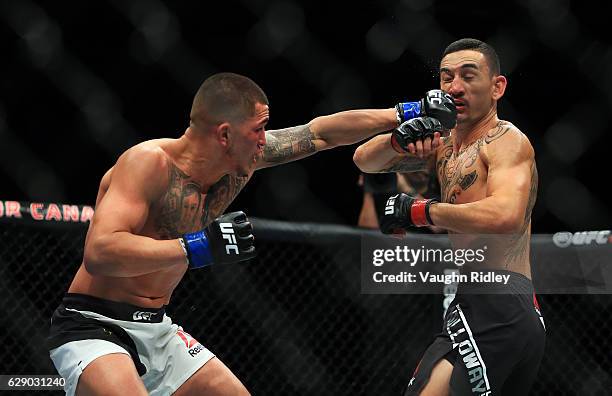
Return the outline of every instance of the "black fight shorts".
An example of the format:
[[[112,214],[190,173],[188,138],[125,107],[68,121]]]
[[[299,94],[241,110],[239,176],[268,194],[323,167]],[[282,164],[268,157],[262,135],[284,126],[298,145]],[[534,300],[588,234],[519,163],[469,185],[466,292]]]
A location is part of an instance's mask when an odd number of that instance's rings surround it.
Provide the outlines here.
[[[495,271],[496,274],[511,275],[507,285],[489,286],[484,290],[482,285],[459,285],[458,292],[448,309],[444,320],[442,333],[438,334],[431,345],[427,348],[412,377],[403,395],[418,395],[427,383],[435,364],[442,359],[448,360],[453,366],[450,382],[450,395],[476,395],[481,396],[504,395],[520,396],[527,395],[534,381],[544,352],[545,340],[545,325],[530,280],[522,275],[507,271]]]

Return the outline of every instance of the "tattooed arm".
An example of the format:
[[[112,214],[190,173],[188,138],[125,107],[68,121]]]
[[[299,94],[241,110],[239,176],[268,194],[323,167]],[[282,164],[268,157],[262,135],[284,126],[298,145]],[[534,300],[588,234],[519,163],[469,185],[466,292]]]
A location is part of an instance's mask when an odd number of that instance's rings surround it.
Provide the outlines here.
[[[369,173],[404,172],[412,172],[426,170],[430,169],[435,158],[436,149],[431,151],[431,155],[427,155],[421,158],[411,153],[400,154],[391,147],[391,134],[387,133],[376,136],[365,143],[358,147],[354,154],[353,159],[355,163],[362,172]],[[445,138],[441,138],[443,143]]]
[[[489,134],[486,138],[484,147],[488,168],[486,195],[484,199],[470,203],[460,204],[439,203],[431,206],[430,215],[435,225],[459,233],[508,234],[519,234],[524,232],[530,221],[530,217],[536,198],[538,181],[533,149],[526,136],[516,129],[508,128],[505,132],[497,135]]]
[[[394,128],[397,124],[395,109],[378,109],[374,110],[353,110],[336,113],[331,115],[318,117],[305,125],[276,130],[266,131],[266,143],[263,154],[256,165],[258,169],[288,162],[303,158],[319,151],[343,145],[353,144],[380,132]]]

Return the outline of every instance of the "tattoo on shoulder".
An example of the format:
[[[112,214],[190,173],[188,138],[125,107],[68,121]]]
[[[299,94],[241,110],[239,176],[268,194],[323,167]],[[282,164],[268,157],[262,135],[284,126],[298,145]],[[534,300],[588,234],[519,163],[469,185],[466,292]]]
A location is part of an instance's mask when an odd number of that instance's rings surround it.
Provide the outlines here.
[[[505,121],[500,120],[494,128],[487,132],[485,139],[485,143],[488,144],[498,139],[511,130],[511,124]]]
[[[315,138],[308,124],[299,126],[270,131],[266,132],[266,143],[263,154],[263,160],[270,163],[282,163],[315,152],[315,146],[313,141]]]

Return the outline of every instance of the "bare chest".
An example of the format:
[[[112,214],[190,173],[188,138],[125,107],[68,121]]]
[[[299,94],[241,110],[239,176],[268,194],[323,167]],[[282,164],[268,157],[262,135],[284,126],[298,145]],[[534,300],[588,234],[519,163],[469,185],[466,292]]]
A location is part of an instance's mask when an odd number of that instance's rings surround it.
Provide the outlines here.
[[[175,169],[170,176],[167,190],[162,197],[152,208],[146,226],[146,234],[159,239],[171,239],[179,237],[185,233],[197,231],[207,226],[216,218],[224,212],[247,182],[249,178],[240,178],[228,175],[225,176],[203,194],[201,186],[179,170]]]
[[[487,178],[488,170],[482,159],[483,140],[478,140],[468,147],[457,153],[453,153],[452,145],[446,146],[443,151],[436,164],[436,169],[440,184],[442,202],[457,204],[472,202],[482,199],[486,197]]]

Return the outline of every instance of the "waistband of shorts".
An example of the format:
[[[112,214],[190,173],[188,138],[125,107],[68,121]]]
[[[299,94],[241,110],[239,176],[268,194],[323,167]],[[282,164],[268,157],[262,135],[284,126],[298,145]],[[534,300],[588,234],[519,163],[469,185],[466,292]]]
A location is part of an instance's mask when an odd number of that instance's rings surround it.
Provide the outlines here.
[[[75,293],[66,293],[62,301],[62,305],[66,308],[81,311],[87,311],[94,312],[107,317],[114,319],[126,321],[152,323],[161,323],[164,317],[166,305],[160,308],[148,308],[136,306],[128,303],[118,302],[87,295]]]
[[[501,282],[462,282],[458,284],[457,294],[523,294],[530,295],[534,294],[534,288],[531,280],[522,274],[513,271],[492,269],[491,270],[471,271],[470,272],[478,272],[486,274],[492,273],[494,275],[509,276],[507,283]],[[468,277],[470,277],[469,272]]]

